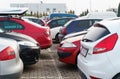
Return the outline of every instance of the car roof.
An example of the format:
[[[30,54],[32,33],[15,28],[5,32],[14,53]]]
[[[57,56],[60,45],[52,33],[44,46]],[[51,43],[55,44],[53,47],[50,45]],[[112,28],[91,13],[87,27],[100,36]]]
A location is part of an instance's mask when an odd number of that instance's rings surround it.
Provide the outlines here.
[[[50,20],[55,20],[66,19],[74,19],[76,17],[65,17],[61,18],[56,18]]]
[[[47,23],[50,23],[52,21],[65,19],[75,19],[75,17],[64,17],[62,18],[55,18],[48,21]]]
[[[21,18],[28,18],[39,19],[39,18],[32,16],[24,16]]]
[[[119,27],[120,29],[120,17],[116,18],[106,19],[96,23],[94,24],[99,24],[105,27],[111,32],[120,32],[117,30],[120,30]]]
[[[103,19],[97,18],[90,18],[84,17],[80,17],[75,19],[76,20],[101,20]]]
[[[54,13],[50,14],[50,19],[54,18],[55,17],[76,17],[77,19],[78,16],[73,14],[63,13]]]

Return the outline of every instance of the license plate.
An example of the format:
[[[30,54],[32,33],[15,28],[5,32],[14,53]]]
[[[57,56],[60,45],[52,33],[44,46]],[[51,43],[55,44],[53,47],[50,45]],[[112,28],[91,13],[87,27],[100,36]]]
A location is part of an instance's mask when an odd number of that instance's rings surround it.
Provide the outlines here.
[[[82,54],[85,58],[86,56],[88,51],[89,50],[83,47],[81,49],[81,56]]]

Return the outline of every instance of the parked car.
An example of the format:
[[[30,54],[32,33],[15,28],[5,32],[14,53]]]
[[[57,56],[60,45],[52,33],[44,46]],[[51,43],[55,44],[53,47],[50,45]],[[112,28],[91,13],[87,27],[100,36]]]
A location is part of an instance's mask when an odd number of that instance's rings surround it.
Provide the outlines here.
[[[23,34],[14,32],[10,32],[6,30],[4,30],[0,28],[0,37],[8,38],[16,40],[20,46],[20,57],[22,60],[25,66],[26,65],[31,65],[37,63],[39,61],[40,53],[40,47],[38,43],[39,42],[35,42],[37,41],[35,40],[31,37]]]
[[[75,37],[81,35],[86,34],[88,30],[86,31],[82,31],[73,33],[67,34],[67,35],[63,37],[62,41],[69,38]],[[90,29],[90,28],[89,27],[89,29]]]
[[[1,40],[0,45],[0,79],[19,79],[21,77],[23,70],[23,63],[19,56],[19,46],[17,42],[15,40],[11,39],[8,38],[8,39],[0,37],[0,42]]]
[[[36,17],[30,16],[25,16],[21,18],[23,18],[29,20],[38,24],[42,26],[46,26],[47,24],[44,20]]]
[[[64,40],[61,41],[57,48],[57,53],[59,57],[59,60],[64,63],[76,65],[77,61],[77,57],[80,51],[81,42],[80,42],[82,38],[87,32],[88,31],[82,31],[84,32],[80,32],[76,34],[75,33],[73,34],[69,34],[65,36]]]
[[[90,12],[85,16],[83,17],[95,19],[99,18],[100,19],[112,18],[115,17],[113,18],[117,17],[116,13],[111,11],[106,11],[108,12]]]
[[[79,17],[81,18],[77,18],[73,20],[71,20],[64,25],[59,31],[59,35],[58,36],[59,40],[62,40],[63,37],[68,34],[77,32],[84,31],[91,27],[94,23],[102,20],[103,19],[93,19],[87,18],[83,18]]]
[[[78,16],[74,14],[62,13],[53,13],[49,15],[50,20],[53,19],[58,18],[71,17],[78,18]]]
[[[120,62],[118,61],[120,58],[119,49],[120,41],[119,36],[120,38],[120,18],[113,18],[115,19],[105,20],[104,20],[100,22],[94,24],[93,29],[90,30],[83,38],[81,42],[81,51],[79,55],[78,54],[77,64],[79,71],[80,69],[80,74],[82,74],[82,77],[86,77],[86,79],[119,79],[120,77]]]
[[[58,36],[60,28],[66,23],[70,20],[72,19],[76,19],[72,17],[68,17],[64,18],[52,19],[47,22],[47,26],[49,26],[51,31],[51,35],[52,39],[56,41],[57,42],[59,42]]]
[[[5,17],[1,17],[0,18],[0,27],[7,30],[12,30],[12,31],[24,34],[30,36],[36,40],[39,44],[41,48],[41,49],[45,49],[50,47],[52,44],[52,40],[50,34],[50,28],[48,27],[44,27],[38,24],[31,21],[27,20],[23,18],[18,18],[10,16],[12,17],[9,16],[15,14],[17,15],[17,13],[21,14],[25,13],[26,10],[21,13],[17,12],[19,11],[18,9],[16,13],[12,11],[10,14],[10,11],[6,11],[0,12],[0,15],[3,16],[1,15],[6,15]],[[15,9],[14,11],[16,11]]]

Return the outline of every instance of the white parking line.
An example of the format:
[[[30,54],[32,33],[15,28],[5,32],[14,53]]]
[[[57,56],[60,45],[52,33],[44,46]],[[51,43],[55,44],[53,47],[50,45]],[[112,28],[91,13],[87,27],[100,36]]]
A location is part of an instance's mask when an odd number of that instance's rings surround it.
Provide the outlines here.
[[[56,65],[55,61],[55,59],[53,63],[54,65],[56,70],[59,77],[59,79],[63,79],[63,78],[59,70]]]
[[[56,62],[55,64],[55,60],[52,55],[50,55],[51,57],[54,61],[53,63],[56,70],[59,77],[59,79],[63,79],[63,78],[58,68],[57,67]]]
[[[52,76],[39,77],[28,77],[22,76],[21,79],[30,79],[28,78],[33,79],[47,79],[45,78],[54,79],[63,79],[63,78],[58,68],[57,67],[56,63],[55,62],[55,61],[51,55],[52,59],[48,60],[41,60],[45,62],[45,61],[49,61],[54,63],[53,64],[55,68],[56,72],[57,70],[58,77]]]
[[[50,52],[52,52],[50,48],[46,49]]]
[[[44,77],[22,77],[22,79],[30,79],[28,78],[33,79],[47,79],[45,78],[54,79],[61,79],[58,77],[51,76],[48,76]]]

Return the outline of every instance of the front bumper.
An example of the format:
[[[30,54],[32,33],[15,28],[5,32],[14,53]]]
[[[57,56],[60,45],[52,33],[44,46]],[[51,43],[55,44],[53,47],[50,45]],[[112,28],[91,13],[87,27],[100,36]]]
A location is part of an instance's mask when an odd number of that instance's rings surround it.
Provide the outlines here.
[[[39,61],[40,55],[40,47],[38,46],[34,47],[24,46],[20,46],[21,51],[20,52],[20,56],[25,66],[26,65],[30,65],[35,64]]]

